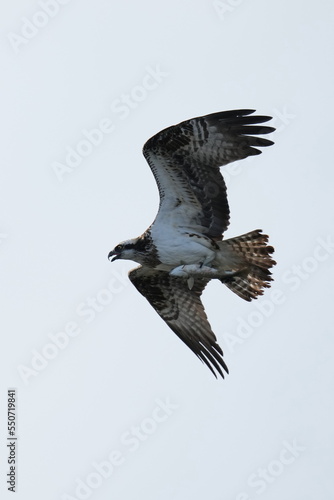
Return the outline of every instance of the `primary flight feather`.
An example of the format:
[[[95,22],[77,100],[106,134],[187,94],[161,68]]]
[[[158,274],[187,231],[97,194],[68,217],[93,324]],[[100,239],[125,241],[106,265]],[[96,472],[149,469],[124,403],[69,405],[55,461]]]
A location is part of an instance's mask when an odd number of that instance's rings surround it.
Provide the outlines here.
[[[274,248],[267,245],[268,237],[258,230],[231,239],[223,240],[223,235],[229,224],[229,210],[225,183],[220,171],[220,167],[237,160],[262,153],[258,148],[273,145],[272,141],[258,136],[273,132],[275,128],[262,125],[272,117],[253,115],[254,110],[234,110],[210,114],[188,120],[167,128],[150,138],[144,146],[143,153],[152,171],[159,189],[160,201],[158,213],[153,223],[141,236],[119,243],[108,255],[109,260],[124,259],[133,260],[141,265],[129,272],[129,278],[136,288],[149,302],[167,324],[186,345],[207,365],[214,375],[228,373],[221,349],[208,321],[201,299],[202,292],[211,279],[218,279],[239,296],[248,301],[256,298],[263,293],[263,288],[270,286],[271,277],[270,268],[276,263],[271,257]]]

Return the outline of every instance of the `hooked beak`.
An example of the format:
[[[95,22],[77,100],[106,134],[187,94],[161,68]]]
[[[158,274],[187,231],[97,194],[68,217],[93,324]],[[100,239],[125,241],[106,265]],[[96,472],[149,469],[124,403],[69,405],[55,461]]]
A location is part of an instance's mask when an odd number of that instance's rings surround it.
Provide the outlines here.
[[[108,260],[112,262],[118,259],[119,259],[121,254],[113,251],[110,251],[108,255]]]

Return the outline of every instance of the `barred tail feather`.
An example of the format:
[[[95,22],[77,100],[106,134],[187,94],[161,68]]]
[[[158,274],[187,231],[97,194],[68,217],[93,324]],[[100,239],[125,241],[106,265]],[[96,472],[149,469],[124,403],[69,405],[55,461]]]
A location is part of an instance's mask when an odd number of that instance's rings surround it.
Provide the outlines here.
[[[270,282],[272,281],[270,268],[277,263],[270,256],[275,251],[273,247],[268,245],[268,235],[262,234],[262,230],[255,230],[238,237],[224,240],[224,243],[228,245],[233,254],[242,259],[242,265],[240,271],[232,277],[221,280],[224,284],[240,297],[248,301],[254,299],[263,294],[263,288],[270,288]]]

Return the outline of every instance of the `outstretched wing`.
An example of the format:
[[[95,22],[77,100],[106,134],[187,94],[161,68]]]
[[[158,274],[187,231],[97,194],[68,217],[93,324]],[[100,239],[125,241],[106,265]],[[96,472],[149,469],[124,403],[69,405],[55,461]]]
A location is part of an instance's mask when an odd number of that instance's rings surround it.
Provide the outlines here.
[[[129,272],[129,278],[139,292],[143,295],[172,330],[209,368],[217,378],[215,370],[224,378],[223,369],[228,373],[228,369],[222,357],[223,353],[210,326],[200,297],[208,281],[204,279],[196,279],[190,291],[187,284],[187,280],[171,276],[167,272],[154,270],[141,266]]]
[[[262,152],[257,147],[269,146],[274,142],[256,135],[270,133],[276,129],[261,125],[272,118],[267,116],[250,116],[255,110],[235,110],[216,113],[184,121],[177,125],[166,128],[148,140],[144,145],[143,153],[150,166],[158,186],[160,197],[159,211],[155,223],[188,228],[212,238],[221,238],[229,223],[229,211],[224,180],[218,167]]]

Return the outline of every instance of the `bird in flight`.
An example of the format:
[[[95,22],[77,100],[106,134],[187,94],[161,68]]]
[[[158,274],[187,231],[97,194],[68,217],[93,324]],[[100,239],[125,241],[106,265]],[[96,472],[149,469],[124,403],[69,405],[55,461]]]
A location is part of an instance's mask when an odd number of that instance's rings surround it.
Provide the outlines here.
[[[223,235],[229,224],[229,209],[224,179],[220,172],[220,167],[237,160],[262,153],[258,148],[274,144],[271,140],[258,136],[273,132],[275,128],[262,125],[272,117],[253,115],[254,110],[243,109],[215,113],[187,120],[162,130],[147,141],[143,148],[143,153],[154,175],[160,195],[159,209],[155,220],[141,236],[121,242],[108,255],[109,260],[128,259],[141,264],[129,272],[129,279],[137,289],[149,302],[171,329],[209,368],[216,377],[228,372],[221,349],[208,321],[200,296],[210,279],[218,279],[231,290],[247,302],[263,294],[263,288],[269,287],[272,279],[270,269],[276,262],[270,257],[275,249],[267,244],[268,238],[260,229],[232,238],[223,240]]]

